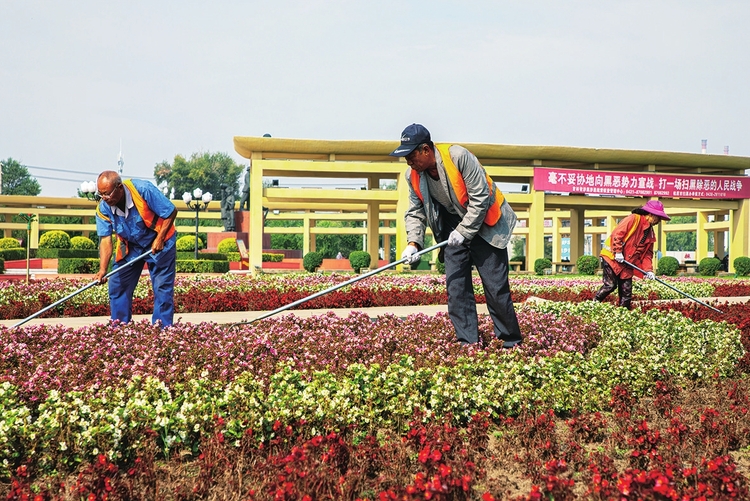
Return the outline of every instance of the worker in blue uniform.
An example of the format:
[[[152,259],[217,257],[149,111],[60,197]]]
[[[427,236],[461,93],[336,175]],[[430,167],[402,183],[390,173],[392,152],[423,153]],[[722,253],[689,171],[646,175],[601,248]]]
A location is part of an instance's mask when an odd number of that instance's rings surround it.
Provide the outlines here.
[[[97,233],[99,240],[100,268],[95,279],[102,284],[107,282],[107,269],[114,252],[115,256],[114,268],[127,267],[109,277],[109,289],[111,316],[113,320],[128,322],[132,319],[132,308],[133,294],[141,274],[142,265],[126,266],[132,261],[150,250],[151,254],[145,258],[151,279],[154,301],[152,323],[160,322],[163,327],[172,325],[174,314],[174,290],[176,255],[176,234],[174,223],[177,213],[175,206],[159,189],[150,182],[134,179],[123,181],[116,171],[103,171],[97,179],[97,190],[101,199],[96,212]]]

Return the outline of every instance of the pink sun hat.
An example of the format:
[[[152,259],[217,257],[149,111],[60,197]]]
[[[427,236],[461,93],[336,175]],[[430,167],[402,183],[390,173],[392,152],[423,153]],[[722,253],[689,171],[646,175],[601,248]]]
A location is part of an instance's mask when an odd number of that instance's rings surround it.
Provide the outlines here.
[[[650,200],[641,208],[642,210],[659,217],[663,219],[668,221],[672,219],[665,213],[663,204],[659,201],[655,200]]]

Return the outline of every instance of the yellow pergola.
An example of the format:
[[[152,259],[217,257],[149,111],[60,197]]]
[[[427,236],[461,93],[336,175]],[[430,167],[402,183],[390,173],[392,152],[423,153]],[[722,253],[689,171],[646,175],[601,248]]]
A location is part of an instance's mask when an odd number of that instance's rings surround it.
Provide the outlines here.
[[[262,263],[263,207],[279,212],[278,217],[303,219],[304,253],[314,250],[314,235],[327,232],[314,226],[315,220],[348,217],[365,221],[366,247],[371,256],[378,256],[380,237],[387,243],[395,233],[397,256],[406,244],[403,218],[408,202],[408,187],[403,176],[406,166],[403,160],[388,155],[399,143],[395,141],[338,141],[236,136],[234,140],[235,150],[251,162],[250,190],[249,251],[251,269],[260,270]],[[687,176],[746,176],[745,170],[750,168],[750,157],[650,151],[465,143],[460,143],[476,155],[496,182],[523,185],[529,189],[516,193],[506,193],[506,197],[520,218],[516,234],[525,236],[527,264],[544,256],[544,236],[553,236],[553,262],[560,259],[560,237],[567,234],[570,239],[571,263],[583,254],[585,235],[602,235],[610,232],[619,219],[647,201],[641,197],[608,197],[554,193],[537,190],[534,185],[534,170],[541,166],[593,171],[676,174]],[[665,248],[665,234],[670,231],[697,231],[697,260],[707,255],[707,234],[714,231],[715,248],[724,248],[724,233],[728,234],[730,256],[747,256],[750,215],[747,199],[730,199],[660,198],[670,215],[697,215],[697,223],[684,225],[661,225],[656,249]],[[341,189],[264,187],[263,178],[293,177],[365,180],[365,190]],[[397,190],[380,190],[380,181],[395,181]],[[593,238],[593,253],[598,255],[601,238]],[[394,219],[396,230],[385,223]]]

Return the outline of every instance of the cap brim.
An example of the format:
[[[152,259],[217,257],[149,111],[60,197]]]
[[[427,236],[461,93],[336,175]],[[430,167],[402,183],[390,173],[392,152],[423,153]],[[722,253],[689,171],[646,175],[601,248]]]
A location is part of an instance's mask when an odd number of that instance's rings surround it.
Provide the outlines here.
[[[420,145],[407,146],[401,145],[391,153],[388,155],[398,157],[404,157],[408,155],[418,147]]]

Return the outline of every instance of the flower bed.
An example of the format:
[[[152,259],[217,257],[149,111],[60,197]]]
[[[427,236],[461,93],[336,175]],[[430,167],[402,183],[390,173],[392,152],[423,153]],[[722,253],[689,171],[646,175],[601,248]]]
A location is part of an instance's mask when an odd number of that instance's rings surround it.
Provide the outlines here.
[[[177,313],[198,312],[273,310],[351,279],[351,275],[337,275],[307,274],[262,275],[258,277],[225,275],[178,277],[175,286],[175,307]],[[306,309],[438,304],[443,304],[447,301],[444,279],[438,276],[390,274],[373,276],[302,304],[297,308]],[[83,287],[89,282],[78,280],[56,279],[36,281],[30,283],[0,282],[0,319],[25,318]],[[602,282],[593,277],[589,279],[510,278],[512,297],[515,302],[520,302],[531,296],[560,301],[578,302],[591,299]],[[668,278],[668,283],[694,297],[710,297],[716,295],[717,288],[721,297],[749,295],[750,281],[696,278]],[[109,314],[107,287],[92,287],[45,313],[43,317],[76,316],[101,316]],[[654,281],[635,280],[634,285],[634,300],[681,298],[680,294]],[[153,299],[148,278],[143,277],[135,289],[133,310],[135,314],[148,314],[152,312]],[[478,277],[474,281],[475,294],[479,302],[484,302],[483,288]],[[616,297],[614,293],[607,300],[612,303]]]
[[[236,489],[235,478],[245,479],[235,499],[300,499],[325,485],[335,499],[424,499],[426,494],[443,499],[535,498],[536,494],[566,499],[585,494],[597,500],[628,492],[654,496],[663,489],[683,496],[707,489],[747,493],[747,479],[737,471],[733,455],[750,445],[746,383],[740,379],[734,387],[728,378],[738,378],[747,333],[728,323],[688,318],[700,309],[671,312],[655,307],[633,312],[605,304],[544,302],[519,306],[519,321],[526,340],[519,349],[503,350],[493,338],[490,320],[482,316],[480,346],[458,346],[447,316],[382,317],[374,322],[361,313],[343,319],[330,315],[301,319],[289,315],[230,330],[214,324],[182,324],[161,331],[146,323],[99,325],[78,329],[43,326],[1,331],[0,381],[0,481],[10,479],[9,500],[35,490],[47,499],[107,494],[124,498],[138,491],[143,499],[161,497],[186,499]],[[750,318],[748,305],[726,305],[728,319]],[[678,405],[701,387],[706,402],[690,401],[686,410]]]

